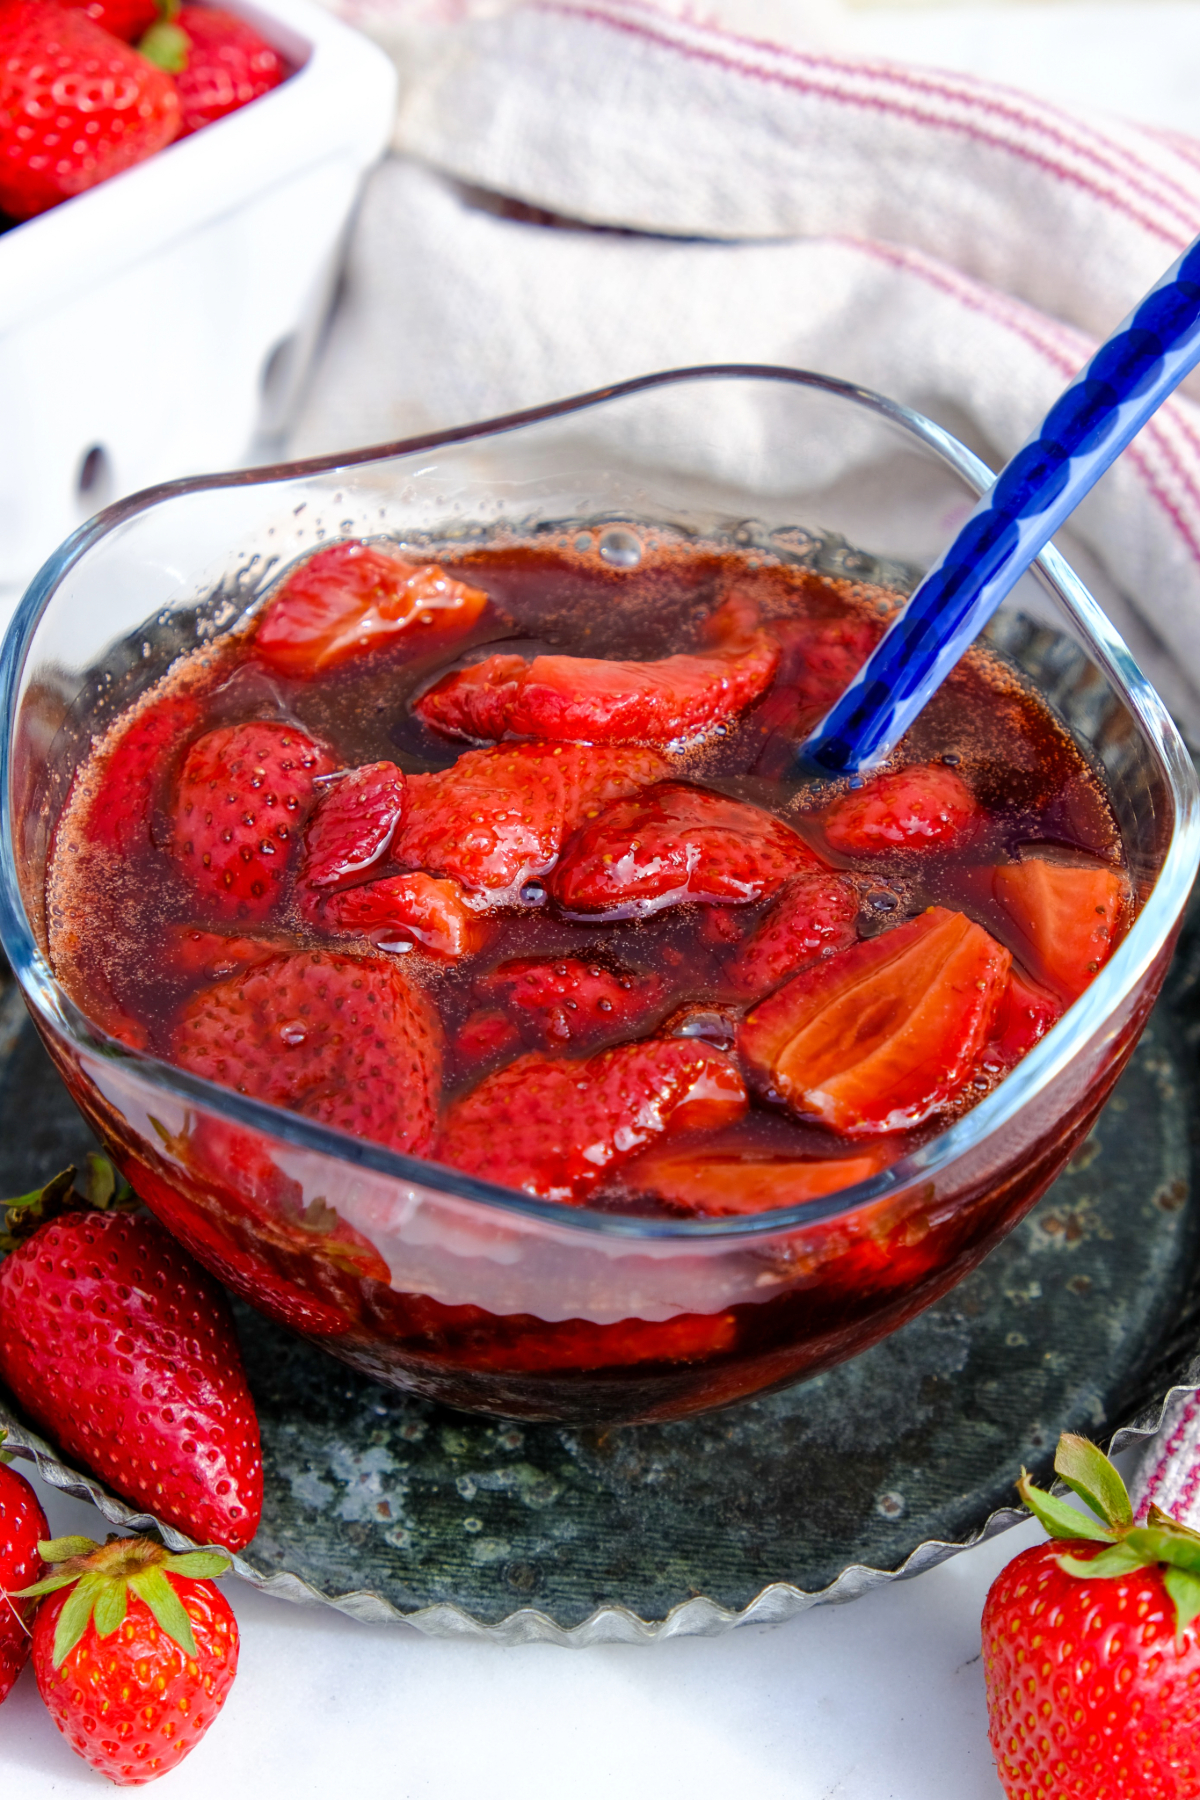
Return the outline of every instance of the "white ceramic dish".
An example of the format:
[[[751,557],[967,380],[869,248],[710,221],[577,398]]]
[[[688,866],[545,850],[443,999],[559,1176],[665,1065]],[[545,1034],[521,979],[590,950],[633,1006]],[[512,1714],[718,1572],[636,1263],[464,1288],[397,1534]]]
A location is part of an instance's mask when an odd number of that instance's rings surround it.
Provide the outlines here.
[[[307,0],[221,1],[247,18],[297,69],[278,89],[124,173],[0,236],[0,598],[11,605],[43,560],[84,519],[119,496],[168,478],[238,465],[285,422],[311,357],[339,269],[346,231],[364,175],[386,147],[394,110],[396,72],[376,46]]]

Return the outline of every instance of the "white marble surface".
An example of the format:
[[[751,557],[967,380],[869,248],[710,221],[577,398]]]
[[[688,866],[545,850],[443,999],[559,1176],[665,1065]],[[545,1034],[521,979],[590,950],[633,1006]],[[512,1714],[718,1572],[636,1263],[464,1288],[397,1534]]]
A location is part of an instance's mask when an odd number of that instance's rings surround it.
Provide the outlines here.
[[[747,1627],[721,1637],[577,1651],[538,1646],[509,1649],[424,1638],[404,1628],[364,1627],[333,1613],[269,1600],[233,1580],[224,1584],[243,1630],[241,1665],[229,1702],[205,1740],[161,1791],[175,1799],[333,1800],[356,1790],[386,1800],[595,1800],[627,1794],[708,1800],[1002,1800],[987,1738],[978,1626],[987,1587],[1007,1558],[1044,1535],[1031,1523],[944,1564],[918,1580],[878,1591],[846,1606],[820,1608],[777,1628]],[[0,1796],[87,1796],[105,1792],[100,1780],[68,1748],[43,1710],[28,1667],[0,1713]],[[90,1508],[40,1488],[53,1530],[103,1534],[103,1522]]]

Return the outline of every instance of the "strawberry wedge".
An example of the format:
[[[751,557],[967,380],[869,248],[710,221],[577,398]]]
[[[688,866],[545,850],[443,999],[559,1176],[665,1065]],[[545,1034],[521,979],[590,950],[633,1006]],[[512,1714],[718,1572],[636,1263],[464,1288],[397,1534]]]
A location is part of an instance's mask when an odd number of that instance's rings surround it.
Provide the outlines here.
[[[736,716],[767,689],[779,659],[778,644],[754,624],[755,612],[735,597],[724,604],[709,623],[713,649],[640,663],[564,656],[538,656],[528,663],[521,657],[502,653],[445,677],[416,701],[413,709],[426,724],[448,735],[478,739],[528,737],[565,741],[665,744],[697,735]]]
[[[670,987],[660,974],[620,972],[575,958],[562,958],[552,962],[526,957],[503,964],[476,984],[476,992],[508,1017],[530,1047],[580,1045],[605,1037],[618,1038],[646,1031],[653,1016],[664,1013]]]
[[[880,1172],[891,1159],[883,1150],[873,1148],[856,1155],[809,1160],[739,1148],[679,1151],[669,1145],[645,1152],[625,1174],[625,1183],[631,1189],[654,1197],[679,1210],[703,1216],[747,1215],[803,1204],[841,1191]]]
[[[564,854],[551,880],[552,893],[564,910],[616,918],[645,916],[682,903],[745,904],[771,895],[794,873],[819,865],[815,853],[785,822],[764,810],[711,791],[674,783],[661,783],[639,795],[614,804],[581,829]]]
[[[401,866],[448,876],[496,903],[519,901],[522,885],[547,873],[554,866],[565,838],[591,813],[660,779],[669,765],[657,751],[635,747],[523,744],[465,752],[449,770],[408,778],[409,811],[391,846],[392,859]]]
[[[771,1099],[781,1100],[792,1112],[852,1137],[886,1133],[913,1127],[950,1105],[974,1071],[1008,982],[1011,954],[964,915],[934,906],[916,919],[810,967],[745,1016],[738,1047],[756,1085]]]
[[[846,856],[881,854],[897,850],[946,850],[958,848],[968,840],[983,816],[971,789],[952,768],[939,764],[927,764],[886,772],[847,792],[825,813],[824,826],[830,846]]]
[[[419,945],[429,954],[452,962],[481,949],[488,926],[469,906],[463,889],[454,881],[420,872],[390,876],[328,896],[319,912],[319,922],[328,928],[371,938],[380,948],[406,943]]]
[[[435,1156],[467,1173],[549,1200],[581,1204],[598,1184],[647,1144],[669,1132],[714,1129],[736,1122],[746,1112],[747,1096],[738,1068],[725,1053],[700,1042],[669,1038],[625,1045],[600,1053],[584,1062],[553,1059],[535,1054],[521,1057],[487,1078],[449,1110]]]
[[[740,995],[750,1000],[765,996],[790,976],[822,956],[831,955],[853,944],[857,936],[855,924],[859,910],[859,895],[853,884],[842,876],[821,870],[791,877],[758,927],[750,934],[726,966],[725,976]]]
[[[305,833],[300,882],[316,888],[330,887],[374,865],[387,849],[408,803],[404,772],[391,762],[377,762],[322,781],[318,803]]]
[[[351,541],[333,545],[316,553],[284,580],[263,611],[253,642],[258,656],[282,674],[306,678],[370,650],[406,639],[421,653],[428,647],[427,639],[466,632],[487,605],[488,595],[451,577],[438,564],[412,565],[363,542]]]
[[[1111,954],[1122,932],[1129,896],[1128,883],[1121,873],[1103,866],[1078,867],[1033,858],[995,869],[992,894],[1009,916],[1018,944],[1018,953],[1051,988],[1069,1002],[1074,1001],[1092,981]]]

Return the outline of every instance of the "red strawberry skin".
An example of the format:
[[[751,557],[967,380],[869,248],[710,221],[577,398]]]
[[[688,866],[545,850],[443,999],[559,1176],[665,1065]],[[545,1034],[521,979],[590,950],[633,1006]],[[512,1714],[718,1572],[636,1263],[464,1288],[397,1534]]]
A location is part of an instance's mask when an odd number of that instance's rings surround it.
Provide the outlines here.
[[[1087,1561],[1104,1546],[1054,1540],[1026,1550],[1006,1566],[991,1588],[983,1611],[982,1632],[990,1741],[1008,1800],[1051,1800],[1073,1796],[1110,1800],[1183,1800],[1200,1792],[1200,1638],[1194,1622],[1177,1635],[1175,1607],[1164,1587],[1161,1567],[1151,1566],[1123,1576],[1090,1580],[1065,1573],[1057,1564],[1063,1554]]]
[[[264,95],[280,84],[291,71],[280,55],[244,19],[216,7],[183,5],[173,22],[189,41],[186,64],[174,75],[181,108],[181,136],[187,135]]]
[[[413,710],[429,725],[448,734],[479,738],[512,736],[568,741],[663,744],[700,733],[734,717],[767,689],[779,659],[779,647],[765,631],[754,629],[737,600],[727,602],[709,625],[718,647],[706,652],[678,655],[651,662],[622,662],[563,656],[539,656],[530,663],[506,653],[447,676],[418,700]]]
[[[427,954],[453,962],[482,948],[489,926],[467,904],[464,890],[454,881],[419,872],[390,876],[330,895],[320,909],[316,922],[324,927],[368,937],[381,947],[399,942],[419,945]]]
[[[151,827],[156,804],[162,796],[166,776],[176,753],[200,720],[200,702],[187,694],[157,697],[143,705],[106,751],[86,815],[85,830],[88,841],[127,858],[151,848]]]
[[[160,16],[157,0],[59,0],[68,8],[81,11],[95,24],[124,42],[134,43]]]
[[[714,1129],[742,1118],[747,1106],[745,1089],[735,1064],[722,1052],[696,1040],[666,1039],[620,1046],[579,1062],[530,1055],[516,1060],[489,1077],[451,1108],[435,1154],[438,1159],[474,1175],[544,1198],[578,1204],[605,1178],[651,1141],[669,1131]]]
[[[564,841],[590,813],[661,778],[668,766],[665,758],[652,749],[584,745],[524,744],[465,752],[450,769],[409,779],[410,811],[392,843],[392,858],[401,866],[452,877],[468,889],[485,892],[493,903],[517,900],[526,881],[545,875],[555,864]]]
[[[0,1703],[6,1698],[29,1655],[30,1641],[28,1625],[35,1603],[9,1599],[9,1595],[38,1581],[43,1571],[37,1545],[51,1536],[46,1518],[30,1484],[13,1467],[0,1464]]]
[[[689,901],[742,904],[761,899],[776,891],[788,876],[818,862],[814,852],[790,827],[770,813],[721,794],[676,783],[662,783],[637,796],[610,806],[576,835],[554,873],[550,889],[564,910],[618,918],[647,915]]]
[[[440,1028],[424,996],[403,976],[394,959],[314,951],[279,954],[193,995],[179,1012],[173,1036],[172,1060],[182,1067],[226,1087],[408,1154],[425,1154],[436,1130],[441,1071]]]
[[[78,10],[61,7],[52,0],[0,0],[0,211],[25,221],[117,174],[165,147],[177,136],[181,120],[179,96],[171,79]]]
[[[584,1046],[605,1037],[620,1038],[648,1030],[653,1016],[662,1011],[670,989],[661,975],[618,972],[571,957],[549,962],[529,957],[504,964],[476,984],[476,991],[512,1019],[517,1033],[532,1047]]]
[[[299,880],[317,889],[332,886],[371,867],[386,851],[407,807],[407,784],[403,771],[388,761],[355,768],[337,779],[321,783],[321,796],[304,835],[304,858]]]
[[[852,946],[857,936],[855,924],[860,909],[857,889],[843,877],[823,870],[791,877],[769,911],[726,966],[725,975],[738,994],[752,1000],[769,993],[783,981],[820,957]]]
[[[240,1638],[235,1617],[219,1588],[211,1581],[169,1576],[189,1619],[198,1653],[195,1662],[159,1628],[147,1604],[130,1591],[125,1622],[111,1636],[100,1638],[90,1618],[81,1639],[56,1671],[52,1665],[55,1628],[73,1587],[48,1594],[39,1609],[33,1632],[33,1660],[39,1691],[58,1729],[80,1756],[117,1786],[142,1785],[175,1768],[202,1738],[225,1703],[237,1671]]]
[[[848,856],[875,855],[904,850],[950,850],[965,845],[980,821],[981,811],[969,787],[951,767],[931,763],[883,773],[842,796],[826,813],[824,823],[829,844],[835,851]]]
[[[156,1223],[138,1216],[79,1212],[46,1223],[0,1264],[0,1376],[27,1414],[70,1456],[77,1457],[124,1497],[201,1541],[239,1550],[253,1538],[262,1511],[262,1466],[257,1422],[227,1304],[219,1288]]]
[[[334,761],[325,749],[296,728],[276,721],[255,721],[246,724],[216,727],[191,744],[179,773],[173,807],[175,855],[183,874],[216,918],[254,922],[264,920],[282,896],[289,867],[314,795],[316,777],[331,771]]]

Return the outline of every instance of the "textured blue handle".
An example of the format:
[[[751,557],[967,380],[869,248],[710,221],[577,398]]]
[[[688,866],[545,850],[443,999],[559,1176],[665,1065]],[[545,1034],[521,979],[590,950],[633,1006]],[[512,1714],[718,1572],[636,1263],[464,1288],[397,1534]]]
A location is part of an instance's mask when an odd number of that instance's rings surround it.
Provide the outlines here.
[[[1026,569],[1088,491],[1200,358],[1200,238],[1196,239],[1066,389],[1038,429],[1002,470],[940,560],[926,575],[857,676],[801,748],[800,762],[825,774],[850,774],[885,758]]]

